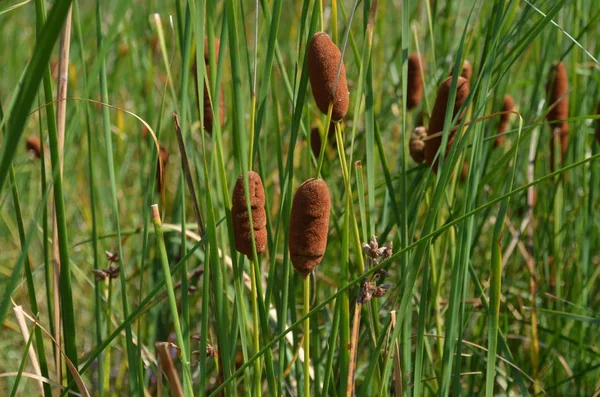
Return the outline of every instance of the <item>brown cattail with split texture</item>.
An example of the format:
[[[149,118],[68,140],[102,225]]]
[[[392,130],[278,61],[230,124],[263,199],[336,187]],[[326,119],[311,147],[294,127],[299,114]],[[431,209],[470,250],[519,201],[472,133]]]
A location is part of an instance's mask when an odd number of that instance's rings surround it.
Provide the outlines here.
[[[427,131],[424,126],[416,127],[411,136],[409,143],[409,152],[412,159],[418,164],[422,163],[425,159],[425,152],[424,154],[425,146],[425,141],[423,140],[427,135]]]
[[[26,143],[26,148],[32,157],[36,158],[40,158],[41,157],[41,153],[42,147],[40,139],[38,136],[31,136],[27,138]]]
[[[598,143],[599,145],[600,143],[600,119],[596,119],[596,139]],[[600,103],[598,103],[596,114],[600,116]]]
[[[298,189],[293,200],[289,232],[289,250],[292,263],[296,271],[306,278],[321,261],[326,251],[329,222],[330,206],[330,195],[326,183],[320,179],[308,179]]]
[[[253,258],[252,239],[252,232],[244,187],[243,175],[239,175],[233,191],[231,212],[235,239],[236,250],[250,258]],[[248,171],[248,191],[250,198],[250,203],[252,219],[252,224],[257,254],[265,253],[267,244],[267,234],[266,225],[267,221],[265,208],[265,194],[261,178],[255,171]]]
[[[502,144],[506,137],[504,134],[507,130],[510,117],[512,113],[503,113],[500,117],[500,121],[499,121],[497,134],[500,135],[495,138],[494,145],[495,147],[499,147]],[[508,112],[513,110],[514,106],[514,102],[513,98],[509,95],[504,96],[502,112]]]
[[[419,105],[422,99],[424,87],[423,76],[425,72],[425,58],[417,53],[413,53],[408,58],[407,92],[407,109],[412,109]]]
[[[547,115],[547,119],[550,123],[553,139],[560,142],[561,162],[566,152],[569,140],[569,126],[566,121],[554,122],[558,120],[563,120],[569,118],[568,78],[565,66],[561,61],[553,64],[550,70],[546,87],[548,106],[552,107]],[[551,143],[551,169],[554,170],[554,145]]]
[[[318,159],[320,155],[321,146],[322,144],[321,135],[318,127],[316,126],[311,129],[311,149],[316,159]],[[335,147],[336,145],[335,127],[335,123],[331,122],[328,132],[327,139],[328,142],[331,147]]]
[[[159,147],[159,153],[157,161],[157,168],[156,181],[157,191],[160,192],[162,191],[164,184],[166,172],[166,168],[169,158],[169,154],[166,148],[162,144]]]
[[[432,135],[443,131],[446,111],[449,99],[452,77],[448,77],[442,83],[438,91],[437,97],[433,108],[428,131],[428,135]],[[456,95],[452,116],[452,120],[454,120],[469,94],[470,90],[469,82],[465,78],[458,76]],[[442,143],[442,137],[441,135],[434,138],[427,140],[425,144],[425,162],[432,167],[434,172],[437,172],[437,159],[434,164],[434,159]],[[450,131],[447,144],[447,149],[446,153],[448,153],[455,138],[456,131]],[[454,125],[459,125],[466,110],[463,110]]]
[[[323,32],[317,32],[313,37],[310,44],[308,52],[308,70],[313,96],[318,108],[323,114],[327,114],[330,102],[333,102],[332,113],[332,121],[340,121],[347,113],[349,105],[349,95],[345,69],[340,51],[327,34]],[[336,84],[336,78],[340,61],[341,63],[341,69]]]

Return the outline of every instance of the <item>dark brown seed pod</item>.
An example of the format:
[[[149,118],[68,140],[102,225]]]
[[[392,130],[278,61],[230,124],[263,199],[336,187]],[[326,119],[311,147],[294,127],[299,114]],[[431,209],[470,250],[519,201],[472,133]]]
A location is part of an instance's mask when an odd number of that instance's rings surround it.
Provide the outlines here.
[[[318,108],[323,114],[327,114],[330,102],[333,102],[332,115],[332,121],[340,121],[347,113],[349,105],[349,95],[344,64],[341,63],[341,69],[336,83],[336,78],[340,62],[342,61],[341,52],[326,33],[322,32],[317,32],[313,37],[310,44],[308,52],[308,70],[313,96]]]
[[[316,159],[318,159],[320,155],[321,146],[322,142],[321,139],[321,135],[318,127],[316,126],[311,129],[311,149]],[[335,127],[335,123],[331,122],[329,127],[327,141],[331,147],[336,147]]]
[[[204,42],[204,59],[206,64],[208,65],[209,63],[209,48],[208,37],[205,37]],[[215,55],[215,63],[216,63],[219,57],[220,45],[220,41],[219,39],[215,37],[214,39]]]
[[[211,99],[206,85],[204,85],[204,98],[203,102],[204,110],[204,129],[211,135],[213,130],[214,124],[214,117]],[[219,120],[221,127],[224,123],[225,110],[224,93],[223,88],[221,85],[219,95]],[[207,68],[207,74],[209,71],[207,66]]]
[[[460,75],[460,76],[464,78],[468,81],[470,82],[472,75],[473,71],[472,66],[469,60],[465,60],[463,63],[462,69]],[[453,71],[451,68],[449,75],[447,76],[451,77],[453,75]]]
[[[599,145],[600,143],[600,119],[596,119],[596,138]],[[600,115],[600,103],[598,103],[598,106],[596,112],[597,115]]]
[[[418,164],[422,163],[425,159],[425,152],[424,154],[425,146],[425,141],[423,140],[427,135],[427,131],[424,126],[416,127],[411,136],[409,143],[409,152],[412,159]]]
[[[27,138],[26,143],[26,148],[31,155],[35,158],[40,158],[41,154],[42,147],[41,145],[40,138],[37,136],[31,136]]]
[[[495,138],[494,145],[495,147],[499,147],[502,144],[506,137],[504,134],[506,132],[511,113],[503,113],[500,117],[500,121],[499,121],[497,134],[500,135]],[[514,107],[514,102],[513,98],[509,95],[504,95],[502,112],[507,112],[512,111]]]
[[[236,250],[250,258],[253,258],[252,241],[252,235],[244,186],[243,175],[239,175],[233,191],[231,212],[235,239]],[[257,255],[265,252],[267,244],[267,239],[265,201],[265,194],[261,178],[256,172],[248,171],[248,185],[253,228]]]
[[[565,121],[555,122],[558,120],[563,120],[569,118],[568,78],[565,66],[561,61],[553,64],[548,75],[546,88],[548,105],[552,107],[546,117],[550,123],[553,139],[558,141],[560,145],[561,157],[561,163],[564,158],[568,145],[569,139],[569,124]],[[554,170],[554,155],[553,144],[551,144],[551,169]]]
[[[452,77],[448,77],[442,83],[438,91],[436,100],[433,108],[428,131],[428,135],[432,135],[443,131],[446,111],[449,98],[450,90],[452,81]],[[452,115],[452,119],[454,120],[469,94],[470,90],[469,82],[465,78],[458,76],[456,96]],[[434,172],[437,172],[437,160],[434,164],[434,159],[442,142],[442,137],[441,135],[426,141],[425,150],[425,162],[432,167]],[[450,131],[447,146],[447,152],[448,152],[455,138],[456,131]],[[455,124],[456,125],[460,124],[461,120],[465,113],[464,109]]]
[[[469,165],[467,160],[464,160],[461,170],[460,179],[461,182],[465,182],[467,180],[469,168]]]
[[[326,183],[320,179],[309,179],[300,186],[295,194],[292,206],[289,233],[289,250],[292,263],[296,271],[306,278],[321,261],[326,251],[330,209],[330,195]]]
[[[425,58],[417,53],[413,53],[408,58],[407,92],[407,108],[412,109],[419,105],[422,99],[424,85],[423,80],[423,76],[425,72]]]
[[[162,191],[164,184],[166,172],[166,168],[169,158],[169,154],[166,148],[162,144],[159,147],[159,155],[157,161],[157,166],[156,181],[157,191],[160,192]]]

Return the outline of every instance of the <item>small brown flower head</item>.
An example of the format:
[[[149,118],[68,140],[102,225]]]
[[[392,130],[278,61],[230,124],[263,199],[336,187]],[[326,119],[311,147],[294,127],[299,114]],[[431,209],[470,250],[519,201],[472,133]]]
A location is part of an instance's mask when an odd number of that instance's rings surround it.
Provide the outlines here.
[[[40,158],[41,154],[42,147],[39,136],[29,136],[26,141],[26,148],[30,154],[33,158]]]
[[[326,183],[320,179],[308,179],[298,189],[293,200],[289,232],[289,248],[291,260],[294,267],[305,279],[321,261],[326,251],[330,209],[330,195]]]
[[[469,82],[470,82],[472,75],[473,71],[472,66],[469,60],[465,60],[463,63],[462,69],[460,75],[460,76],[464,78]],[[453,71],[451,68],[449,75],[447,76],[451,77],[453,75]]]
[[[203,102],[204,110],[204,129],[210,134],[212,134],[214,123],[214,117],[211,99],[206,85],[204,85],[204,98]],[[223,88],[221,85],[219,95],[219,120],[221,127],[224,123],[225,110],[224,93]],[[209,71],[207,67],[207,74]]]
[[[424,85],[423,80],[423,76],[425,72],[425,58],[416,53],[412,53],[408,58],[407,94],[407,108],[412,109],[419,105],[422,99]]]
[[[425,154],[424,152],[426,143],[423,139],[427,136],[427,131],[424,126],[416,127],[411,136],[409,143],[409,152],[412,159],[418,164],[422,163],[425,159]]]
[[[205,37],[204,42],[204,59],[206,64],[208,65],[209,63],[209,52],[210,54],[209,48],[208,37]],[[219,57],[220,45],[220,41],[219,39],[215,37],[214,39],[215,55],[215,63],[216,63]]]
[[[166,172],[166,168],[169,158],[169,154],[166,148],[162,144],[159,147],[159,155],[157,161],[157,172],[156,177],[157,191],[160,192],[162,191],[164,184]]]
[[[600,119],[596,119],[596,138],[599,145],[600,143]],[[599,102],[597,107],[596,114],[599,115],[600,115],[600,104]]]
[[[330,102],[333,102],[332,115],[332,121],[340,121],[347,113],[349,105],[349,93],[347,84],[345,68],[342,59],[341,52],[326,33],[322,32],[317,32],[313,37],[310,44],[308,52],[308,70],[313,96],[318,108],[323,114],[327,114]],[[341,63],[341,69],[336,83],[336,78],[340,61]]]
[[[464,160],[462,167],[460,176],[460,180],[461,182],[465,182],[467,180],[469,168],[468,161],[466,160]]]
[[[236,250],[250,258],[253,258],[252,241],[252,235],[244,186],[243,175],[239,175],[233,191],[233,202],[231,210],[235,240]],[[248,185],[253,228],[257,255],[265,252],[267,244],[267,239],[265,201],[265,194],[261,178],[256,172],[248,171]]]
[[[432,135],[443,131],[446,111],[449,98],[452,81],[452,77],[448,77],[442,83],[438,91],[437,97],[433,108],[428,131],[428,135]],[[470,93],[470,89],[469,83],[465,78],[458,76],[456,96],[452,116],[453,121]],[[426,141],[425,149],[425,162],[432,167],[434,172],[437,172],[437,160],[434,164],[434,159],[442,142],[442,137],[441,135]],[[456,131],[451,131],[448,138],[447,151],[448,152],[455,138]],[[461,120],[464,115],[464,109],[456,121],[456,125],[460,124]]]
[[[316,159],[318,159],[320,155],[321,146],[322,142],[321,139],[321,134],[318,127],[316,126],[311,129],[311,149]],[[327,141],[331,147],[335,147],[336,143],[335,132],[335,123],[331,122],[329,127]]]
[[[552,108],[547,115],[547,120],[551,122],[568,118],[569,109],[568,86],[568,78],[565,66],[562,62],[553,64],[548,75],[548,79],[546,87],[548,106],[552,106]],[[553,124],[552,127],[554,127],[558,124]]]
[[[495,137],[494,146],[498,147],[502,144],[506,137],[504,134],[506,132],[511,113],[504,113],[500,116],[500,120],[498,126],[498,130],[497,132],[499,136]],[[502,112],[507,112],[512,111],[514,107],[514,102],[513,98],[509,95],[504,95],[503,106]]]

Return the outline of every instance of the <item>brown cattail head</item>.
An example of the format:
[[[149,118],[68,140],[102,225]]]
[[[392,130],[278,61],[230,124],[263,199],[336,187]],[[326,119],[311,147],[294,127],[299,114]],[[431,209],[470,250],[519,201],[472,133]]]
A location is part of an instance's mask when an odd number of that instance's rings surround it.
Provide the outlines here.
[[[470,82],[472,75],[473,71],[472,66],[469,60],[465,60],[463,63],[462,69],[460,75],[460,76],[464,78],[469,82]],[[450,70],[449,76],[450,78],[453,74],[453,70]]]
[[[428,131],[428,135],[432,135],[443,131],[446,111],[449,98],[452,81],[452,77],[448,77],[442,83],[438,91],[437,97],[433,108]],[[458,76],[456,96],[452,115],[452,119],[454,120],[469,94],[470,90],[469,82],[465,78]],[[434,159],[442,142],[442,135],[427,140],[425,146],[425,162],[432,167],[434,172],[437,172],[437,160],[434,164]],[[456,131],[450,131],[447,146],[447,152],[448,152],[454,140]],[[456,123],[459,124],[464,114],[464,109]]]
[[[214,117],[211,99],[206,85],[204,85],[204,98],[203,102],[204,110],[204,129],[210,134],[212,134],[214,123]],[[221,127],[224,123],[225,109],[224,95],[224,91],[221,85],[219,92],[219,120]],[[208,74],[208,67],[207,72]]]
[[[41,154],[42,147],[41,145],[40,138],[37,136],[31,136],[27,138],[26,143],[26,148],[32,157],[36,158],[40,158]]]
[[[548,104],[551,108],[546,117],[550,124],[553,138],[551,141],[550,160],[551,170],[554,171],[554,141],[558,142],[560,146],[561,158],[560,163],[563,160],[568,146],[569,138],[569,124],[565,121],[560,121],[556,123],[551,123],[560,120],[567,119],[569,115],[568,78],[564,63],[560,62],[555,62],[552,66],[549,73],[546,88]]]
[[[293,200],[289,232],[289,248],[291,260],[294,267],[305,279],[321,261],[326,251],[330,209],[330,195],[326,183],[320,179],[308,179],[298,189]]]
[[[250,258],[253,258],[252,241],[252,235],[244,186],[243,175],[239,175],[233,191],[233,202],[231,210],[234,231],[236,250]],[[265,194],[261,178],[256,172],[248,171],[248,185],[253,228],[257,255],[265,252],[267,244],[267,239],[265,201]]]
[[[321,145],[322,145],[321,134],[318,127],[316,126],[311,129],[311,149],[316,159],[318,159],[320,155]],[[331,147],[335,147],[336,143],[335,132],[335,123],[331,122],[328,132],[327,140]]]
[[[409,151],[410,155],[414,161],[418,164],[422,163],[425,159],[425,152],[424,154],[425,146],[425,141],[423,140],[427,135],[427,131],[424,126],[416,127],[411,136],[409,143]]]
[[[506,132],[511,113],[503,113],[500,117],[500,121],[499,121],[497,134],[500,135],[495,138],[494,147],[498,147],[502,144],[506,137],[504,134]],[[514,107],[514,102],[513,98],[509,95],[504,95],[502,112],[507,112],[512,111]]]
[[[317,32],[313,37],[310,44],[308,52],[308,70],[313,96],[318,108],[323,114],[327,114],[330,102],[333,102],[332,115],[332,121],[340,121],[347,113],[349,105],[349,95],[345,69],[340,51],[327,34],[323,32]],[[341,63],[341,69],[336,83],[336,78],[340,61]]]
[[[157,161],[157,172],[156,176],[157,180],[157,191],[160,192],[162,191],[164,184],[166,172],[166,167],[169,158],[169,154],[166,148],[162,144],[159,147],[159,153]]]
[[[600,143],[600,119],[596,119],[596,138],[599,145]],[[596,114],[599,115],[600,115],[600,104],[599,102],[597,107]]]
[[[422,99],[424,85],[423,80],[423,76],[425,72],[425,58],[416,53],[412,53],[408,58],[407,94],[407,108],[412,109],[419,105]]]
[[[460,176],[460,180],[461,182],[465,182],[467,180],[469,168],[469,165],[467,160],[464,160],[462,166]]]
[[[205,37],[204,42],[204,59],[206,64],[208,65],[209,63],[209,52],[210,54],[209,48],[208,37]],[[215,62],[217,61],[219,57],[220,45],[220,41],[219,39],[215,37],[214,39],[215,55]]]

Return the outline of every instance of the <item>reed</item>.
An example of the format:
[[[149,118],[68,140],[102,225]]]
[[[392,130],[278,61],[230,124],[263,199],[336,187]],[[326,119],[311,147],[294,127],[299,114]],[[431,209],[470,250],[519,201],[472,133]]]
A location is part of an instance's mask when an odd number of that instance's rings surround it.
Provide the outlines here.
[[[156,188],[159,193],[163,191],[165,184],[164,186],[166,172],[166,168],[169,158],[169,154],[165,146],[161,145],[159,147],[159,154],[157,160],[156,184]]]
[[[596,139],[598,143],[599,145],[600,143],[600,119],[596,119]],[[598,115],[600,115],[600,101],[597,106],[596,113]]]
[[[310,44],[307,57],[308,65],[308,70],[312,92],[314,98],[318,108],[323,114],[327,115],[329,108],[332,103],[331,120],[338,121],[344,118],[348,111],[349,105],[349,93],[347,83],[345,68],[340,50],[326,33],[322,32],[316,32],[313,37]]]

